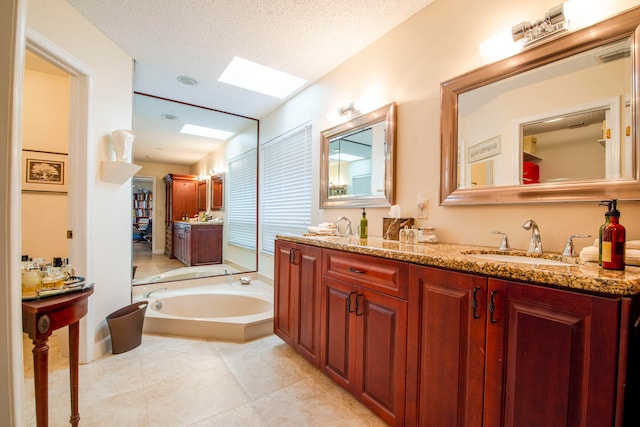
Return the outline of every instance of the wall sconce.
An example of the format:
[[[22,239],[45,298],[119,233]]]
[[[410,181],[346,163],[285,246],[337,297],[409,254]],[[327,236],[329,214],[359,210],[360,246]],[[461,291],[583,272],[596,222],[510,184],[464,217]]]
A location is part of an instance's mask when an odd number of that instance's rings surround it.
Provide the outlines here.
[[[351,101],[347,107],[341,107],[327,114],[326,118],[331,122],[343,122],[348,120],[362,113],[362,107],[360,101]]]
[[[345,117],[350,118],[358,115],[362,112],[355,102],[351,102],[347,107],[342,107],[338,109],[338,115],[341,117]]]
[[[565,17],[563,3],[550,9],[545,15],[545,18],[534,22],[524,21],[512,27],[512,39],[517,42],[524,39],[524,47],[544,39],[568,30],[568,22]]]

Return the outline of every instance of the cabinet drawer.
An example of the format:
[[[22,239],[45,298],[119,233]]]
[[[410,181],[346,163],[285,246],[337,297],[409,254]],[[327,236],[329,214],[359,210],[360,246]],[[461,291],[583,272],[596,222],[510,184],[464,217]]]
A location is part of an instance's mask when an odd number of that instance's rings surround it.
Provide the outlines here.
[[[323,253],[323,275],[335,278],[400,298],[407,299],[408,279],[407,266],[397,261],[363,255],[325,249]]]

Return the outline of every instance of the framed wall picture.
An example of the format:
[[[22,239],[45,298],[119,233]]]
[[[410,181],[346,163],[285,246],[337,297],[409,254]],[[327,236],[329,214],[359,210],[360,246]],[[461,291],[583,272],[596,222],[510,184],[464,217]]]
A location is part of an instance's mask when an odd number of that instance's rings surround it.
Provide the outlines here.
[[[494,137],[480,143],[474,145],[468,148],[468,153],[467,158],[470,163],[482,160],[500,154],[501,150],[500,141],[500,135]]]
[[[68,193],[68,155],[64,153],[59,153],[30,150],[22,150],[22,173],[23,177],[22,186],[22,191],[33,192],[43,192]]]

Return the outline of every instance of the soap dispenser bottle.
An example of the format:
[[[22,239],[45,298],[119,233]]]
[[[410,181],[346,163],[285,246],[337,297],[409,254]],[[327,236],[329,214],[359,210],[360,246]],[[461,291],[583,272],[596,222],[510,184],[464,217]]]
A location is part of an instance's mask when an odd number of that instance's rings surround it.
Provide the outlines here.
[[[609,224],[604,227],[602,241],[602,266],[604,269],[619,270],[625,270],[624,260],[625,252],[626,230],[619,222],[620,213],[617,209],[617,200],[612,200],[612,209],[609,213]]]
[[[363,209],[361,221],[360,219],[360,238],[367,238],[368,226],[368,221],[366,217],[366,215],[365,208],[361,208]]]
[[[604,229],[610,222],[609,214],[613,207],[613,200],[603,200],[598,206],[607,206],[608,208],[605,214],[605,222],[600,226],[599,233],[599,244],[598,248],[599,252],[598,261],[600,266],[602,266],[602,249],[603,233]]]

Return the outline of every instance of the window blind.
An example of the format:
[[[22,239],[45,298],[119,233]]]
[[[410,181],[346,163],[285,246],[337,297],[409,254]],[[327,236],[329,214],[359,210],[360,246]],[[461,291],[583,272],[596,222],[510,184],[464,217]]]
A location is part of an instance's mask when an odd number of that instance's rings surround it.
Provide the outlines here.
[[[312,170],[311,125],[304,125],[266,143],[261,148],[262,173],[261,186],[261,224],[262,246],[263,253],[274,254],[274,243],[276,234],[305,233],[311,222],[312,188]]]
[[[228,233],[228,243],[255,250],[257,245],[256,239],[257,233],[256,215],[257,199],[257,149],[253,149],[230,160],[226,186],[228,186],[227,199],[226,225]]]

